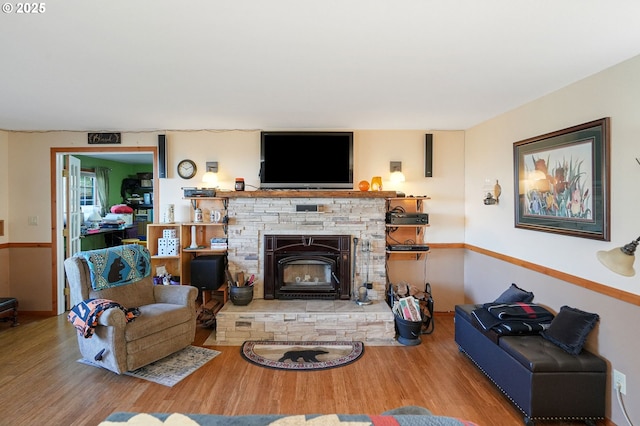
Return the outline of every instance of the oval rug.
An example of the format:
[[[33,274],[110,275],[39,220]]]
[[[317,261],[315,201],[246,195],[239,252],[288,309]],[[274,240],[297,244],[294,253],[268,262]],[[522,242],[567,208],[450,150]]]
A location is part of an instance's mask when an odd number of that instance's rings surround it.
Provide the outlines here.
[[[348,342],[324,341],[245,341],[241,348],[241,354],[247,361],[263,367],[287,370],[315,370],[333,368],[350,364],[360,358],[364,351],[364,344],[358,341]]]

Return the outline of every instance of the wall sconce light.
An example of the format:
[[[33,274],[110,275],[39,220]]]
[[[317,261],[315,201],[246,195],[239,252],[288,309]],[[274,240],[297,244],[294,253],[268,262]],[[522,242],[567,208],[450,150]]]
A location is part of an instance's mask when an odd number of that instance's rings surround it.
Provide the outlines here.
[[[636,249],[640,241],[640,237],[637,238],[624,246],[615,248],[608,251],[597,251],[597,259],[605,266],[612,271],[621,275],[630,277],[635,275],[634,265]]]
[[[390,164],[390,170],[391,174],[390,177],[390,181],[393,183],[398,183],[403,182],[405,181],[405,177],[402,171],[402,162],[400,161],[391,161]]]
[[[495,184],[491,188],[490,182],[487,178],[483,187],[484,198],[483,203],[486,205],[493,205],[499,203],[499,198],[501,194],[501,186],[496,178]]]
[[[206,172],[202,179],[203,185],[207,188],[213,188],[217,187],[218,181],[217,172],[218,174],[218,162],[206,162]]]

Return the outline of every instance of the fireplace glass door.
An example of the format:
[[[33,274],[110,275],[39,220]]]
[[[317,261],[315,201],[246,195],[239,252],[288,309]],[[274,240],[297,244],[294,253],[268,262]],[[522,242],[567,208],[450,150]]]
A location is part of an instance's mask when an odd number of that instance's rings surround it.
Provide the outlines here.
[[[282,296],[286,295],[300,297],[304,298],[304,294],[313,295],[317,296],[322,293],[327,293],[331,298],[335,298],[336,286],[335,273],[336,263],[335,259],[323,256],[306,256],[287,256],[278,261],[278,277],[279,289],[277,290]]]

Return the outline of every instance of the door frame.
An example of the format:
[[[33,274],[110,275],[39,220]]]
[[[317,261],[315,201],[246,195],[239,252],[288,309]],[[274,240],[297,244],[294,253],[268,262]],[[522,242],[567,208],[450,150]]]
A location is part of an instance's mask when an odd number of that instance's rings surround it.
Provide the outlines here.
[[[140,147],[131,147],[66,147],[50,148],[50,173],[51,227],[52,291],[52,315],[59,315],[65,312],[65,280],[63,262],[65,257],[64,250],[64,239],[62,234],[64,227],[64,222],[62,200],[63,181],[64,155],[85,155],[93,153],[129,153],[133,152],[144,153],[149,153],[153,155],[153,180],[154,192],[158,192],[158,146],[152,146]],[[153,200],[154,211],[158,212],[159,197],[154,195]]]

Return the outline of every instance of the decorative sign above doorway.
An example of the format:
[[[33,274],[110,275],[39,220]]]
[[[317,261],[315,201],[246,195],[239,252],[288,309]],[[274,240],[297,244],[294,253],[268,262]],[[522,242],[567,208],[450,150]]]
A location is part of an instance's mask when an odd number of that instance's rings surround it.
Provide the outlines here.
[[[121,133],[88,133],[88,144],[121,144]]]

